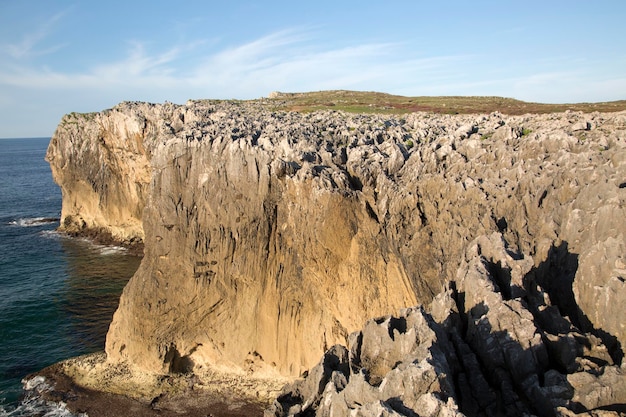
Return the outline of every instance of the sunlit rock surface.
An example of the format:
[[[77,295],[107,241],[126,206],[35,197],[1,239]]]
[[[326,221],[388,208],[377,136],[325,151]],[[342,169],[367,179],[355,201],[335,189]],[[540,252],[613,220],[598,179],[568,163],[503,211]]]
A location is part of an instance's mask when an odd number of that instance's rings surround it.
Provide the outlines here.
[[[271,111],[269,101],[248,102],[189,101],[186,106],[125,103],[97,114],[65,116],[55,133],[47,157],[63,193],[62,227],[68,230],[101,230],[121,240],[145,242],[144,262],[125,289],[107,337],[106,353],[111,362],[126,361],[153,372],[185,372],[207,366],[296,376],[313,367],[328,348],[343,343],[370,318],[398,313],[401,308],[430,303],[436,296],[465,281],[457,277],[476,238],[498,232],[506,244],[506,251],[489,261],[489,273],[501,289],[455,288],[474,303],[464,319],[480,347],[483,315],[519,306],[519,326],[523,355],[536,355],[540,367],[549,351],[558,350],[559,372],[578,371],[579,343],[564,336],[574,328],[597,345],[606,350],[607,363],[620,364],[626,337],[626,266],[624,238],[626,227],[626,114],[570,113],[519,116],[410,114],[405,116],[359,115],[328,111],[301,114]],[[546,333],[533,309],[551,311],[566,321]],[[527,281],[530,276],[548,302],[529,306]],[[515,367],[519,378],[531,377],[536,370]],[[492,293],[505,300],[487,308]]]

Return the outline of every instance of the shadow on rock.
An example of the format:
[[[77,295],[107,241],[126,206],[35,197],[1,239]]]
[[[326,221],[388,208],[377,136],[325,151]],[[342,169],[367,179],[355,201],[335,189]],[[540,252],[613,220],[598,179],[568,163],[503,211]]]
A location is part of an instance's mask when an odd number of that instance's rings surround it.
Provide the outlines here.
[[[614,363],[620,365],[623,358],[623,351],[617,337],[601,329],[595,328],[590,320],[577,303],[573,287],[576,274],[578,270],[578,254],[572,253],[568,250],[568,243],[564,241],[557,246],[551,246],[546,259],[528,273],[525,280],[530,286],[534,282],[542,287],[548,295],[553,305],[557,307],[561,316],[568,318],[574,326],[583,332],[590,333],[600,338],[608,350]],[[547,328],[554,327],[554,323],[542,321],[543,326]]]
[[[362,330],[349,336],[349,349],[338,345],[327,352],[322,361],[303,379],[287,387],[264,416],[441,416],[464,416],[478,417],[535,415],[543,417],[570,416],[580,413],[615,415],[621,412],[626,401],[626,380],[623,369],[616,365],[601,338],[580,328],[570,318],[574,312],[579,315],[569,280],[576,274],[577,255],[568,253],[566,242],[551,252],[554,257],[534,268],[532,259],[510,252],[501,234],[477,237],[470,245],[450,287],[435,297],[429,306],[403,309],[397,317],[386,316],[368,321]],[[551,294],[560,294],[553,305]],[[559,290],[569,285],[570,293]]]

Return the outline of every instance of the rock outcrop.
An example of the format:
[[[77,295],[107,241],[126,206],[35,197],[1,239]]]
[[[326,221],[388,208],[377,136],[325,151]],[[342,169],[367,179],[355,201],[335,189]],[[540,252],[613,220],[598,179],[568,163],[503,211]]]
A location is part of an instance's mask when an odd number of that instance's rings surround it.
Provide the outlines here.
[[[129,106],[123,111],[82,114],[72,113],[63,117],[51,141],[46,157],[51,166],[53,177],[62,190],[61,230],[74,235],[87,235],[113,239],[118,242],[133,245],[143,241],[142,213],[147,199],[151,177],[150,152],[145,139],[155,127],[147,124],[148,119],[155,122],[167,115],[167,107],[143,104],[134,108]]]
[[[125,103],[98,114],[65,116],[53,138],[47,155],[63,194],[63,228],[104,229],[123,240],[145,239],[145,256],[139,269],[126,287],[107,337],[106,349],[109,361],[128,361],[153,372],[186,372],[206,366],[221,366],[247,371],[270,371],[295,376],[312,367],[327,348],[343,343],[370,318],[397,313],[399,309],[445,298],[464,305],[446,319],[416,307],[396,319],[423,328],[429,348],[404,346],[385,353],[360,351],[359,361],[381,361],[367,366],[369,377],[343,368],[334,384],[376,378],[427,377],[444,395],[423,401],[459,411],[446,401],[459,384],[439,374],[491,363],[497,375],[503,360],[512,376],[466,374],[465,379],[488,386],[497,402],[504,383],[519,396],[522,411],[536,390],[528,378],[555,380],[581,372],[581,349],[607,348],[602,363],[620,364],[626,339],[626,263],[624,247],[626,227],[626,114],[572,113],[510,117],[495,113],[488,115],[436,115],[416,113],[404,116],[359,115],[328,111],[303,114],[271,111],[271,100],[251,102],[190,101],[186,106]],[[486,264],[471,262],[482,253],[468,255],[477,237],[498,232],[508,245]],[[507,345],[509,338],[513,356],[476,357],[478,350],[492,348],[491,343]],[[387,416],[385,394],[371,391],[367,404]],[[472,396],[470,409],[488,410],[492,401]],[[453,360],[438,343],[441,332],[457,352]],[[351,356],[337,347],[332,353],[343,367]],[[460,274],[483,276],[470,286]],[[475,353],[461,367],[464,349]],[[424,367],[395,365],[409,359]],[[588,386],[585,373],[576,383]],[[557,359],[556,373],[546,374]],[[553,405],[552,394],[541,394]]]
[[[537,281],[532,260],[510,251],[499,233],[482,236],[470,244],[456,276],[450,282],[450,289],[437,296],[428,308],[416,307],[402,310],[398,316],[387,316],[368,321],[362,330],[351,335],[349,349],[340,345],[333,346],[304,379],[286,387],[270,409],[265,412],[266,417],[301,416],[434,416],[569,416],[579,413],[610,416],[626,411],[626,367],[615,364],[600,340],[592,334],[581,332],[551,304],[550,298]]]

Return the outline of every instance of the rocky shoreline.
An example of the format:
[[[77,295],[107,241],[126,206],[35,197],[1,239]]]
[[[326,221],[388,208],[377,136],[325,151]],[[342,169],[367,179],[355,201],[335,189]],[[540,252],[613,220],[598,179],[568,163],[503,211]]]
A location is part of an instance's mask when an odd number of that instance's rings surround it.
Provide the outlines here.
[[[112,246],[118,246],[127,250],[130,255],[139,257],[143,256],[144,250],[144,244],[142,239],[135,237],[128,239],[122,239],[111,234],[109,230],[97,227],[93,228],[84,227],[80,229],[71,227],[63,227],[58,230],[59,231],[70,237],[74,238],[85,239],[97,245]]]
[[[272,380],[310,375],[284,392],[269,415],[487,415],[569,415],[573,413],[618,413],[625,402],[622,385],[626,278],[626,113],[566,113],[535,115],[440,115],[416,113],[401,116],[324,111],[308,113],[272,111],[272,100],[244,102],[190,101],[186,105],[126,103],[96,114],[64,116],[46,156],[63,191],[62,229],[106,232],[115,240],[144,243],[143,263],[125,289],[108,334],[104,365],[82,369],[93,377],[95,390],[114,392],[103,377],[124,363],[144,376],[202,375],[207,369]],[[404,391],[394,389],[434,375],[427,388]],[[153,379],[129,389],[133,392],[160,386]],[[336,365],[315,365],[322,356]],[[143,402],[159,397],[146,393]]]
[[[35,394],[45,401],[56,403],[62,403],[67,410],[78,415],[86,414],[90,417],[155,416],[171,417],[184,415],[190,417],[225,417],[262,416],[264,411],[288,380],[279,378],[272,379],[249,375],[228,374],[217,371],[197,371],[193,374],[156,375],[143,372],[138,372],[126,364],[108,364],[103,352],[70,359],[53,365],[24,379],[28,382],[34,378],[44,378],[45,387]]]

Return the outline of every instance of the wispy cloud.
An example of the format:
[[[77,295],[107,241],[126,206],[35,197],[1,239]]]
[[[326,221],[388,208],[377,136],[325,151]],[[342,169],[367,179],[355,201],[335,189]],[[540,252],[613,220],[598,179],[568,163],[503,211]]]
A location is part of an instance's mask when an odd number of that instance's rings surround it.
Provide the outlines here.
[[[296,90],[334,88],[349,88],[370,83],[374,86],[381,85],[397,77],[422,76],[430,72],[436,72],[452,62],[460,62],[467,57],[448,56],[420,58],[410,57],[400,43],[371,43],[334,47],[317,44],[313,35],[307,31],[283,30],[244,43],[215,50],[215,45],[211,44],[212,50],[205,50],[206,43],[200,41],[171,46],[160,51],[149,53],[145,44],[137,41],[129,42],[126,55],[117,61],[105,63],[74,73],[29,67],[17,64],[12,67],[0,66],[0,83],[17,86],[50,89],[92,89],[97,90],[124,87],[131,91],[144,88],[161,89],[165,95],[173,90],[196,97],[198,93],[237,96],[257,96],[275,89],[287,89]]]
[[[470,55],[429,55],[402,43],[386,42],[368,42],[338,46],[333,43],[324,43],[312,30],[282,30],[245,42],[227,45],[223,42],[199,40],[169,45],[155,49],[155,45],[135,40],[126,43],[125,53],[113,60],[72,72],[32,65],[17,57],[44,51],[38,47],[62,14],[53,17],[38,33],[27,36],[13,52],[13,60],[0,61],[0,86],[5,86],[10,90],[37,91],[42,94],[80,98],[81,103],[69,102],[67,111],[81,110],[81,105],[89,99],[91,105],[90,110],[96,110],[123,100],[169,101],[182,102],[190,98],[252,98],[265,95],[274,90],[291,91],[305,91],[329,89],[364,89],[411,95],[501,95],[533,101],[561,101],[596,100],[592,85],[605,94],[611,94],[611,86],[624,87],[624,79],[608,78],[601,83],[590,84],[591,75],[582,70],[558,71],[553,66],[543,67],[536,62],[530,62],[521,70],[513,68],[495,70],[486,57]]]
[[[206,59],[207,65],[223,67],[228,66],[235,67],[239,67],[243,65],[254,68],[262,66],[268,62],[268,59],[282,57],[293,54],[296,45],[304,46],[310,39],[304,32],[299,32],[292,30],[283,30],[259,38],[243,44],[225,48]]]
[[[176,46],[153,55],[147,54],[143,43],[136,41],[129,42],[130,46],[127,57],[117,62],[107,63],[99,65],[87,71],[83,76],[93,76],[103,81],[118,83],[121,81],[144,77],[167,76],[173,73],[175,60],[180,56],[182,48]]]
[[[379,74],[384,62],[389,62],[393,55],[388,51],[395,47],[391,44],[380,44],[374,43],[336,48],[325,48],[309,44],[304,37],[293,38],[292,34],[284,32],[260,39],[238,47],[222,51],[207,59],[197,68],[193,77],[194,84],[212,85],[216,83],[229,84],[238,89],[252,88],[254,84],[273,85],[279,88],[289,85],[300,85],[304,86],[318,84],[337,85],[340,80],[351,80],[346,87],[358,80],[369,79]]]
[[[22,36],[21,40],[15,43],[5,43],[0,45],[0,49],[11,58],[18,60],[39,56],[51,54],[56,52],[65,46],[65,44],[58,44],[50,46],[43,46],[41,45],[49,36],[53,32],[54,28],[63,17],[67,14],[67,10],[56,14],[45,21],[32,31],[27,33]]]

